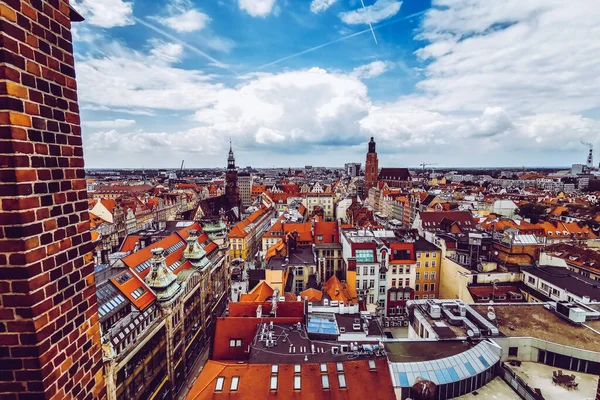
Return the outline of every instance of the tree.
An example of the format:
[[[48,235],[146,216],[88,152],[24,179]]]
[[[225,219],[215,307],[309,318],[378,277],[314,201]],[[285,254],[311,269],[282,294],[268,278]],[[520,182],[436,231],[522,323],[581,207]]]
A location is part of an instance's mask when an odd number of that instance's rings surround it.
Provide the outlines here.
[[[525,219],[530,219],[532,223],[536,223],[545,218],[547,211],[545,207],[539,204],[535,203],[525,203],[518,208],[516,212],[518,215]]]

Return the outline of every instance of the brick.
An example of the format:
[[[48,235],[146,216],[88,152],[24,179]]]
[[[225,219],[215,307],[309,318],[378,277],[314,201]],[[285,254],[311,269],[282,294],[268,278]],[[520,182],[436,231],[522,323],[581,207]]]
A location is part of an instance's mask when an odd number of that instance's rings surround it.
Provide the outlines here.
[[[0,4],[0,17],[3,17],[9,20],[9,21],[16,22],[17,18],[16,15],[17,15],[15,11],[7,6],[2,4]]]
[[[6,93],[9,95],[25,99],[28,99],[28,89],[23,86],[19,84],[12,82],[8,81],[4,84],[6,84]]]

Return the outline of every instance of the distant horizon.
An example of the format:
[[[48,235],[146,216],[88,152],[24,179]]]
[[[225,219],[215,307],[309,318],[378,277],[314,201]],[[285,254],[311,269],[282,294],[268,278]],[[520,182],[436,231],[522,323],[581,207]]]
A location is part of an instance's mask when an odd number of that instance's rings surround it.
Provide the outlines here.
[[[426,171],[447,170],[502,170],[520,170],[533,169],[537,170],[541,169],[550,170],[556,170],[571,169],[571,166],[522,166],[518,167],[514,166],[501,166],[479,167],[456,167],[454,166],[448,167],[440,166],[442,167],[429,168],[425,168]],[[111,171],[124,170],[131,170],[135,171],[140,170],[150,171],[167,170],[180,170],[180,166],[176,167],[152,168],[141,167],[131,168],[96,168],[92,167],[84,169],[89,170],[107,170]],[[286,169],[290,168],[293,170],[305,169],[305,166],[275,167],[261,167],[249,166],[239,167],[238,165],[237,169],[245,169],[249,167],[253,169]],[[203,170],[226,169],[226,167],[190,167],[188,168],[184,166],[183,170]],[[339,169],[344,169],[344,166],[339,167],[311,165],[312,168]],[[379,167],[382,168],[406,168],[410,170],[422,170],[423,168],[419,166],[415,167],[412,167]]]

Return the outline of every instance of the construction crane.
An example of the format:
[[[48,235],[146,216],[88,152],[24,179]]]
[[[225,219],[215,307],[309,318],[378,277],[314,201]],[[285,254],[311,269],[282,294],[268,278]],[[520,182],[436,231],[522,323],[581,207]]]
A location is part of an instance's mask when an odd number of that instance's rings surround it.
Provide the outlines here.
[[[184,165],[184,160],[182,160],[181,167],[180,166],[179,176],[180,178],[183,177],[183,172],[182,174]]]
[[[425,173],[425,169],[427,166],[431,166],[438,165],[438,163],[421,163],[420,165],[423,169],[423,174]]]

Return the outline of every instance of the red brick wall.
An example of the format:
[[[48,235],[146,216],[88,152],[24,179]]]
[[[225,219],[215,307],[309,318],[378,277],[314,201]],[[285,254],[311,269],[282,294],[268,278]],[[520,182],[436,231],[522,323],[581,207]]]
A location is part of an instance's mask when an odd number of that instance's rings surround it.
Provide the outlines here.
[[[600,379],[599,377],[598,385],[597,389],[596,400],[600,400]]]
[[[70,10],[67,0],[0,0],[0,399],[72,399],[105,398],[98,319],[87,208],[87,198],[70,26]]]

